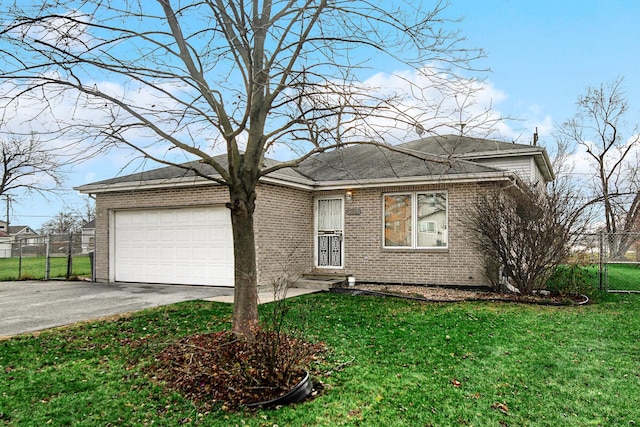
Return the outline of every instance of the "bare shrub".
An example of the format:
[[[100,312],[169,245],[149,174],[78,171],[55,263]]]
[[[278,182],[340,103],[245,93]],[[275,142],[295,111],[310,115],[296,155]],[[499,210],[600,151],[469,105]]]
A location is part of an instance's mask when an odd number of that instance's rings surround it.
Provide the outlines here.
[[[558,266],[566,260],[576,234],[585,224],[582,218],[584,211],[577,209],[576,199],[566,185],[554,184],[547,189],[543,186],[521,184],[506,188],[496,187],[477,196],[476,200],[471,203],[464,221],[470,232],[470,241],[483,258],[486,277],[493,286],[499,290],[508,282],[524,295],[531,294],[534,290],[544,288],[546,283]]]

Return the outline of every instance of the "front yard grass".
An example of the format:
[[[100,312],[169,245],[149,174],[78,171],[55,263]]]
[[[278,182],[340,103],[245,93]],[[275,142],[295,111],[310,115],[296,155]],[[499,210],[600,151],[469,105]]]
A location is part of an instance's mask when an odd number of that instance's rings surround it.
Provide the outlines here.
[[[640,264],[608,264],[608,289],[613,290],[621,290],[640,291]]]
[[[311,370],[324,387],[314,400],[276,410],[227,412],[197,406],[149,379],[145,369],[164,346],[180,337],[198,332],[222,330],[230,327],[231,305],[193,301],[141,312],[128,317],[42,332],[39,336],[21,336],[0,342],[0,425],[15,426],[70,425],[103,425],[302,426],[543,426],[632,425],[640,423],[640,406],[637,402],[640,379],[640,295],[599,295],[599,303],[578,307],[553,307],[484,302],[442,304],[324,293],[290,299],[290,321],[303,329],[309,339],[325,342],[332,350]]]

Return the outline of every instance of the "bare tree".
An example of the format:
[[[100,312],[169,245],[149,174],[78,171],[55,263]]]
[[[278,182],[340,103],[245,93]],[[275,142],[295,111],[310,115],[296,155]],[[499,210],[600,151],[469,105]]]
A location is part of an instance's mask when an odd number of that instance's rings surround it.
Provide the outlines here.
[[[81,228],[91,221],[95,220],[95,205],[91,199],[87,198],[88,199],[84,199],[82,206],[72,209],[71,211],[78,218],[78,222]]]
[[[95,212],[93,204],[85,199],[85,204],[80,208],[66,208],[58,213],[48,221],[44,222],[40,230],[40,234],[79,233],[85,224],[95,219]]]
[[[578,97],[576,115],[562,125],[559,136],[567,142],[583,148],[590,161],[590,166],[593,172],[592,179],[587,182],[591,191],[584,205],[602,204],[603,209],[604,229],[611,236],[609,243],[613,258],[621,258],[633,242],[628,233],[640,231],[640,169],[637,156],[640,145],[640,137],[637,126],[630,130],[625,120],[629,112],[629,106],[622,85],[624,80],[620,78],[612,82],[595,87],[589,87],[584,95]]]
[[[27,138],[12,137],[8,139],[0,139],[0,155],[2,159],[2,174],[0,178],[0,196],[18,192],[32,192],[43,193],[54,190],[62,181],[61,164],[57,155],[37,139],[33,137]]]
[[[52,218],[44,223],[39,231],[42,234],[53,234],[74,233],[78,233],[82,226],[81,221],[75,213],[71,211],[61,211]]]
[[[313,154],[349,144],[382,142],[388,134],[373,122],[387,122],[387,133],[398,128],[432,131],[434,120],[449,118],[444,99],[474,86],[455,76],[460,69],[472,71],[471,62],[483,52],[462,47],[458,33],[449,29],[456,23],[445,17],[446,2],[436,0],[430,7],[407,0],[396,2],[348,0],[223,0],[147,1],[62,0],[55,2],[15,2],[1,7],[0,48],[5,61],[0,73],[1,93],[5,120],[14,119],[16,105],[29,105],[35,117],[55,116],[57,133],[89,143],[91,148],[128,147],[149,159],[186,168],[180,159],[197,158],[218,172],[211,176],[192,166],[193,172],[229,188],[236,272],[233,330],[248,335],[257,319],[256,257],[253,224],[258,179],[280,168],[294,167]],[[401,91],[366,81],[382,62],[405,71],[394,76],[410,89]],[[293,160],[265,167],[265,155],[278,150],[288,150]],[[215,152],[226,152],[225,161],[216,161]]]
[[[522,184],[518,186],[505,188],[497,186],[490,190],[479,194],[471,204],[464,221],[471,234],[471,243],[483,257],[486,277],[495,288],[500,288],[505,278],[524,295],[529,294],[538,289],[544,288],[547,281],[558,265],[566,261],[568,254],[576,239],[587,224],[585,215],[589,212],[581,208],[579,201],[564,182],[555,181],[548,189],[543,186]]]

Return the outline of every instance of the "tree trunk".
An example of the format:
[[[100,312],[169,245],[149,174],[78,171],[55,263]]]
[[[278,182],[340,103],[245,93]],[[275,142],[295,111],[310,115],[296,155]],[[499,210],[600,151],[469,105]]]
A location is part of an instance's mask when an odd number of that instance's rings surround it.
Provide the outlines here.
[[[244,191],[230,188],[230,198],[231,202],[227,205],[231,211],[234,250],[235,272],[234,303],[232,325],[233,331],[249,338],[253,338],[258,321],[257,270],[253,218],[255,207],[255,190],[251,195]]]

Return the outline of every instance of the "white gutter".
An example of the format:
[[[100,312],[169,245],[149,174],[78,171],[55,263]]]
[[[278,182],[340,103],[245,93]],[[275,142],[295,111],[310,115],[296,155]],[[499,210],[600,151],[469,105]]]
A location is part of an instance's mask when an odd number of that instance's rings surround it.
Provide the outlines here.
[[[494,151],[474,152],[459,154],[454,153],[452,157],[463,158],[476,158],[499,157],[511,157],[515,155],[529,154],[540,153],[544,151],[543,147],[528,147],[526,148]]]
[[[123,182],[107,184],[99,184],[101,183],[89,184],[73,188],[83,194],[94,194],[111,192],[129,191],[151,189],[161,189],[175,187],[189,187],[207,185],[222,185],[213,181],[199,177],[191,177],[189,178],[180,178],[164,179],[130,182]]]
[[[362,188],[373,188],[435,184],[465,183],[482,181],[487,182],[510,180],[517,175],[513,172],[507,171],[499,171],[476,174],[445,175],[422,177],[408,177],[375,179],[313,182],[309,180],[299,180],[291,177],[276,173],[260,179],[261,182],[309,191],[321,191]],[[180,188],[210,185],[216,186],[223,185],[201,177],[192,177],[190,178],[182,178],[142,181],[134,183],[128,182],[109,184],[90,184],[73,188],[83,194],[91,194],[173,188]]]
[[[353,180],[349,181],[331,181],[319,182],[314,189],[315,191],[363,188],[376,188],[402,186],[408,186],[432,184],[458,184],[476,182],[491,182],[509,180],[509,181],[516,177],[515,172],[505,171],[489,172],[478,174],[464,174],[448,176],[442,175],[431,177],[424,177],[420,179],[413,177],[386,179]]]

